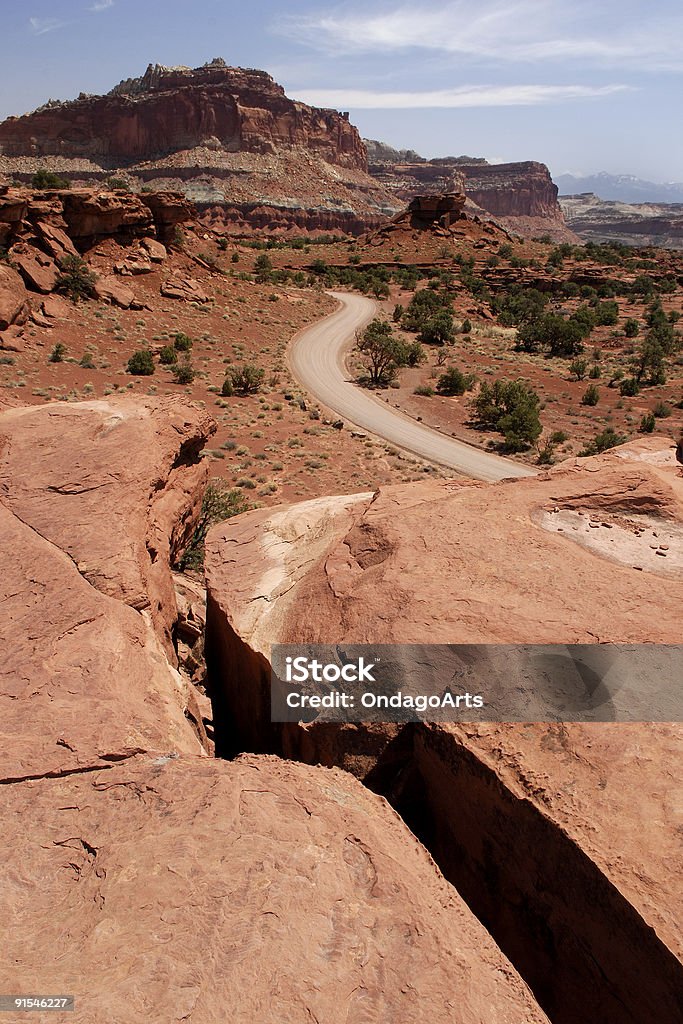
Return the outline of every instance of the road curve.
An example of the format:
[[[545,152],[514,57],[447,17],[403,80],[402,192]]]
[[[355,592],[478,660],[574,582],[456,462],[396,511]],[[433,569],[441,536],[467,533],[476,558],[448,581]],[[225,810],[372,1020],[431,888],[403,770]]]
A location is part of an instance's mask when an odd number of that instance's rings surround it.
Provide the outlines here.
[[[288,356],[291,371],[299,383],[326,407],[354,425],[422,458],[483,481],[495,481],[508,477],[534,476],[536,471],[511,460],[484,451],[431,429],[393,408],[373,393],[360,388],[350,380],[345,367],[346,356],[354,343],[356,330],[361,329],[377,314],[376,303],[363,296],[349,293],[329,292],[340,304],[340,308],[332,314],[299,333],[292,343]]]

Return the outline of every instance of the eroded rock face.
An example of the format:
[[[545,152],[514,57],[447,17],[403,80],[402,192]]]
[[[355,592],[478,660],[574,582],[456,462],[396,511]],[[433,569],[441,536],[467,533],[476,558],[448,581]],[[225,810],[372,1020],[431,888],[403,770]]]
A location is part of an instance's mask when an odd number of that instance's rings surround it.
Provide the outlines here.
[[[532,161],[490,165],[483,160],[472,164],[444,159],[440,160],[392,164],[383,161],[370,164],[370,173],[400,199],[407,200],[417,192],[428,190],[437,192],[457,190],[465,192],[469,200],[485,213],[493,216],[501,227],[527,237],[549,234],[556,240],[577,241],[576,237],[566,224],[558,200],[558,190],[546,165]]]
[[[52,104],[22,117],[11,117],[0,125],[0,153],[11,158],[24,155],[99,158],[116,167],[207,144],[233,152],[242,150],[259,152],[282,145],[298,145],[322,156],[329,162],[366,171],[367,165],[366,151],[356,129],[337,111],[314,108],[288,99],[283,90],[266,72],[229,67],[217,62],[199,69],[150,66],[143,77],[120,83],[108,96],[87,96],[71,102]]]
[[[170,566],[190,539],[207,477],[207,469],[197,456],[216,427],[208,415],[192,404],[173,398],[113,398],[72,404],[62,403],[9,410],[0,417],[0,501],[22,522],[71,558],[82,576],[97,591],[149,615],[166,650],[172,656],[170,633],[177,614]]]
[[[635,246],[656,246],[682,250],[683,246],[683,203],[627,203],[620,201],[606,201],[591,193],[560,197],[560,205],[568,224],[584,241],[603,242],[614,240]]]
[[[94,773],[3,788],[0,793],[5,819],[29,820],[32,827],[5,833],[3,857],[9,852],[18,868],[1,888],[0,915],[8,923],[0,983],[31,992],[40,980],[47,990],[77,992],[74,1022],[101,1024],[111,1020],[113,999],[120,1024],[161,1024],[185,1016],[200,1024],[217,1024],[228,1016],[238,1024],[288,1024],[415,1021],[457,1021],[461,1024],[541,1024],[547,1020],[517,975],[418,843],[387,804],[342,772],[289,764],[273,758],[242,758],[233,763],[147,756]],[[44,916],[42,901],[59,908],[59,914]]]
[[[12,325],[24,323],[28,310],[26,287],[19,274],[7,265],[0,264],[0,332],[6,331]]]

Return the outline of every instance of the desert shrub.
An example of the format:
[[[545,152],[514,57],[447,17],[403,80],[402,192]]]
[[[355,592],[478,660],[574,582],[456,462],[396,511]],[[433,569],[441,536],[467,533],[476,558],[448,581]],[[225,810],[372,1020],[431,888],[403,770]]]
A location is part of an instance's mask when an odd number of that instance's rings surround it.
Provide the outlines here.
[[[124,178],[116,176],[107,178],[106,183],[108,187],[113,190],[123,190],[128,192],[131,191],[130,183]]]
[[[394,308],[393,315],[393,319],[396,323],[400,322],[405,310],[404,306],[401,304],[396,304]]]
[[[425,397],[432,397],[435,393],[434,389],[428,385],[418,385],[414,390],[414,394]]]
[[[569,439],[569,435],[565,431],[557,430],[552,432],[550,436],[550,440],[553,445],[563,444]]]
[[[364,366],[367,372],[367,381],[371,386],[382,387],[388,386],[395,380],[399,368],[408,364],[415,365],[422,360],[423,353],[420,346],[408,345],[395,337],[389,323],[375,318],[356,339],[356,349],[362,355]]]
[[[31,187],[36,190],[67,189],[71,188],[71,181],[41,167],[33,176],[31,180]]]
[[[229,243],[227,238],[224,236],[217,239],[217,247],[219,251],[224,252],[228,249]]]
[[[495,430],[505,436],[505,448],[509,451],[521,451],[527,448],[538,439],[542,430],[539,414],[540,400],[537,394],[522,381],[509,381],[501,379],[490,384],[484,383],[473,403],[476,422],[482,427]]]
[[[442,395],[450,396],[463,395],[467,391],[472,389],[474,382],[474,376],[471,374],[465,374],[455,367],[450,367],[438,378],[436,389]]]
[[[582,380],[585,378],[588,366],[588,361],[584,358],[575,358],[570,364],[570,372],[576,376],[577,380]]]
[[[561,313],[544,313],[534,319],[530,319],[518,327],[518,337],[517,346],[524,351],[535,353],[544,348],[551,356],[570,357],[580,354],[583,348],[582,341],[590,332],[590,328],[586,322],[574,316],[566,319]]]
[[[584,393],[581,400],[581,404],[583,405],[592,407],[598,404],[600,396],[599,388],[595,384],[591,384]]]
[[[466,318],[463,322],[461,327],[461,331],[463,334],[467,334],[471,333],[472,329],[472,324],[470,319]]]
[[[619,385],[619,392],[624,397],[635,397],[639,392],[640,388],[638,382],[635,378],[624,378]]]
[[[652,411],[654,416],[657,418],[666,418],[672,415],[672,408],[663,401],[658,401],[654,406]]]
[[[588,374],[589,378],[594,380],[601,378],[602,372],[600,366],[595,362],[591,367]]]
[[[651,433],[654,431],[656,424],[656,419],[653,412],[649,412],[642,417],[639,429],[641,433]]]
[[[234,264],[238,263],[240,259],[239,253],[235,252],[234,252],[231,257],[231,262]]]
[[[82,368],[93,369],[95,368],[95,364],[92,353],[86,350],[83,354],[79,362],[79,364]]]
[[[176,351],[188,352],[192,349],[193,343],[192,339],[186,334],[182,332],[177,332],[174,337],[174,347]]]
[[[48,357],[48,361],[52,363],[57,363],[62,362],[67,351],[66,347],[63,343],[59,342],[52,349]]]
[[[176,363],[178,358],[176,348],[170,345],[164,345],[159,352],[159,360],[162,365],[170,365]]]
[[[152,354],[148,349],[142,349],[135,352],[129,359],[127,363],[127,372],[132,375],[141,376],[145,376],[152,375],[155,371],[155,366]]]
[[[627,441],[627,437],[616,432],[613,428],[610,427],[597,434],[593,441],[589,442],[579,454],[582,456],[587,456],[599,454],[611,448],[622,444]]]
[[[424,321],[420,331],[419,338],[423,343],[440,345],[453,340],[455,335],[452,313],[443,310]]]
[[[229,368],[225,379],[230,381],[234,393],[241,395],[256,394],[260,389],[265,376],[265,371],[251,364],[246,364]]]
[[[62,260],[61,269],[56,281],[55,290],[68,296],[74,303],[92,296],[97,278],[96,274],[92,271],[81,257],[73,255],[67,255]]]
[[[624,333],[627,338],[634,338],[638,336],[640,328],[639,323],[635,318],[628,318],[624,325]]]
[[[179,561],[178,567],[183,571],[190,570],[200,571],[203,565],[205,539],[209,529],[215,524],[247,510],[249,506],[240,490],[228,488],[224,481],[213,480],[209,483],[204,494],[199,518],[192,537],[188,546]]]
[[[192,384],[195,378],[196,372],[188,358],[182,362],[172,365],[172,372],[176,383],[183,385]]]

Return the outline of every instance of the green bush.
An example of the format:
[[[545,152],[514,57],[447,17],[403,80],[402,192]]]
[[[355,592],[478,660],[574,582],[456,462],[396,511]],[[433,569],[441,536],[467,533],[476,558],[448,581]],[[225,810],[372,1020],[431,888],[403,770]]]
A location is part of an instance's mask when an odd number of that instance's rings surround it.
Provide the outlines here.
[[[182,332],[177,332],[174,338],[174,347],[176,351],[188,352],[192,349],[193,343],[192,339],[186,334]]]
[[[33,176],[31,180],[31,188],[38,190],[58,190],[69,189],[71,186],[71,181],[41,167]]]
[[[93,369],[95,368],[95,364],[92,353],[90,351],[86,351],[82,356],[79,362],[79,364],[82,368]]]
[[[129,359],[127,365],[127,372],[132,375],[141,376],[146,376],[154,374],[155,370],[155,366],[152,354],[148,349],[142,349],[135,352]]]
[[[431,386],[427,385],[418,385],[414,390],[413,394],[420,396],[427,397],[431,397],[435,394],[434,390]]]
[[[245,364],[240,367],[232,367],[228,370],[226,379],[230,381],[234,392],[240,395],[256,394],[260,389],[265,376],[265,371],[250,364]]]
[[[576,376],[577,380],[583,380],[586,375],[588,367],[588,362],[586,358],[575,358],[570,364],[570,372]]]
[[[590,379],[598,379],[601,377],[602,373],[600,366],[595,362],[591,367],[588,375]]]
[[[466,318],[463,322],[461,327],[461,331],[463,334],[467,334],[471,333],[472,329],[472,324],[470,319]]]
[[[649,412],[642,417],[639,429],[641,433],[651,433],[655,430],[656,420],[653,412]]]
[[[484,383],[473,403],[476,420],[481,427],[495,430],[505,436],[505,446],[508,451],[521,451],[527,448],[538,439],[542,431],[539,414],[540,400],[537,394],[522,381],[509,381],[501,379],[492,384]]]
[[[159,360],[162,365],[170,365],[176,363],[178,358],[176,348],[170,345],[163,346],[159,352]]]
[[[191,540],[180,560],[178,566],[182,571],[191,570],[201,570],[203,563],[205,538],[211,526],[246,511],[249,507],[242,493],[236,489],[230,489],[224,481],[213,480],[209,483],[204,494],[200,516]]]
[[[467,391],[472,389],[474,382],[474,376],[470,374],[463,374],[460,370],[455,367],[450,367],[438,378],[436,389],[442,395],[450,396],[463,395]]]
[[[619,388],[620,394],[624,397],[635,397],[639,392],[640,388],[638,382],[635,378],[625,378],[620,383]]]
[[[628,318],[624,325],[624,333],[627,338],[634,338],[638,336],[640,328],[639,323],[635,318]]]
[[[48,361],[52,363],[57,363],[62,362],[67,351],[66,347],[63,343],[59,342],[52,349],[48,358]]]
[[[227,375],[222,383],[221,392],[222,397],[231,397],[234,393],[234,389],[231,378]]]
[[[187,359],[181,363],[177,363],[172,366],[172,372],[177,384],[186,385],[193,383],[196,373],[189,359]]]
[[[655,405],[652,410],[653,414],[656,418],[666,418],[672,415],[672,408],[664,402],[660,400]]]
[[[595,384],[591,384],[584,393],[581,400],[581,404],[583,405],[592,407],[598,404],[600,396],[599,388]]]
[[[92,271],[81,257],[73,255],[67,255],[62,260],[61,269],[56,281],[55,290],[68,296],[74,303],[92,296],[97,278],[96,274]]]
[[[579,454],[582,456],[589,456],[599,454],[611,448],[625,443],[627,439],[626,435],[618,434],[613,428],[609,427],[598,434],[593,441],[588,443],[585,447]]]

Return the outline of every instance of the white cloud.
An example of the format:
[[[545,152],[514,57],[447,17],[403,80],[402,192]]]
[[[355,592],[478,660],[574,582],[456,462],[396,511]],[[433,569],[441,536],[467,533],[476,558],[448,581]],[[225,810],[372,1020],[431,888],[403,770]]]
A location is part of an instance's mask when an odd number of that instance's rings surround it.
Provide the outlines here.
[[[114,0],[98,0],[88,9],[91,11],[97,13],[109,9],[114,6]]]
[[[451,0],[451,2],[394,5],[379,13],[335,9],[303,17],[284,17],[275,25],[278,31],[327,52],[338,54],[378,52],[391,53],[411,48],[425,49],[464,57],[511,62],[582,59],[610,64],[678,69],[683,68],[680,40],[683,29],[683,13],[658,18],[653,11],[646,21],[641,15],[629,18],[628,5],[624,0],[609,0],[597,5],[580,0],[568,4],[541,0],[480,0],[475,4],[468,0]]]
[[[33,33],[37,35],[41,35],[58,29],[65,26],[66,22],[60,20],[55,18],[44,18],[30,17],[29,22],[30,28]]]
[[[370,90],[341,88],[337,90],[331,89],[289,89],[290,93],[298,99],[311,105],[339,109],[396,109],[534,106],[558,102],[603,97],[630,90],[627,85],[616,84],[603,86],[571,85],[501,85],[464,86],[458,88],[411,92],[377,92]]]

